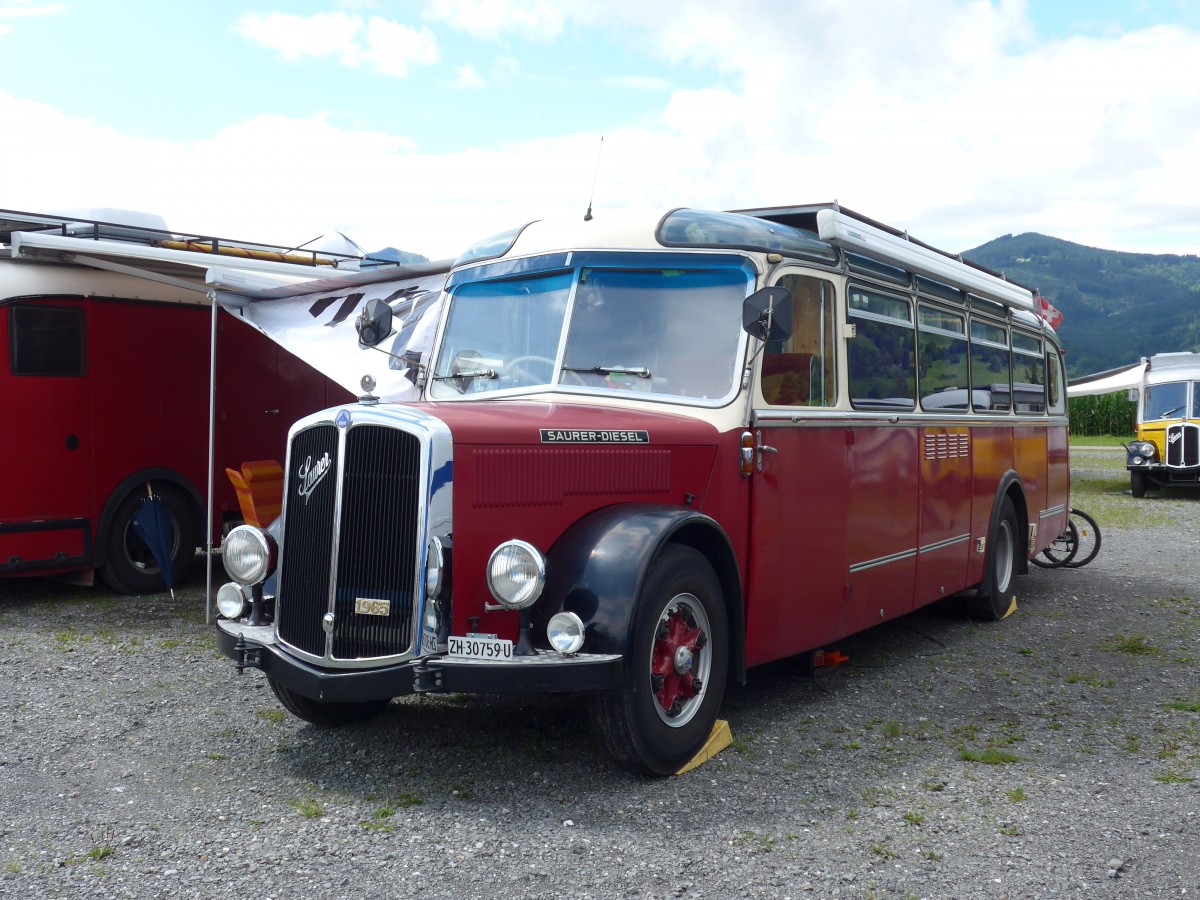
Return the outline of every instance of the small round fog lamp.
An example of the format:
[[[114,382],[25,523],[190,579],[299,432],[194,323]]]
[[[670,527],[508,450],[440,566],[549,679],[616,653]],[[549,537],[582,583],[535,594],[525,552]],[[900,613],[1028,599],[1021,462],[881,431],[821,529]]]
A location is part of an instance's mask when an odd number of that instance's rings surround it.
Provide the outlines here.
[[[569,611],[563,611],[552,616],[547,626],[547,635],[549,642],[554,649],[566,656],[574,655],[582,647],[584,640],[584,624],[578,615]]]
[[[493,551],[487,567],[487,578],[489,589],[497,601],[507,608],[516,610],[525,609],[537,601],[545,585],[546,567],[544,557],[535,547],[523,541],[513,540],[502,544]]]
[[[216,598],[216,604],[219,614],[227,619],[234,620],[240,619],[247,612],[249,601],[240,585],[231,582],[223,585],[219,588]]]

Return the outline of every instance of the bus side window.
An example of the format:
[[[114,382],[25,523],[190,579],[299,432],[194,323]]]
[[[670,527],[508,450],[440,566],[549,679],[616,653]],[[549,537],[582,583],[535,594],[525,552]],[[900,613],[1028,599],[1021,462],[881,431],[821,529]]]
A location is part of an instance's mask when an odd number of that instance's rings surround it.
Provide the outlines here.
[[[1047,347],[1046,362],[1047,367],[1048,413],[1060,415],[1066,413],[1067,406],[1062,387],[1063,383],[1062,368],[1059,354],[1053,348]]]
[[[768,344],[764,350],[761,372],[761,388],[764,399],[769,405],[823,407],[832,406],[836,399],[834,322],[834,289],[831,282],[809,276],[792,274],[783,276],[776,284],[791,292],[793,309],[793,329],[788,341]]]
[[[909,300],[884,294],[866,288],[851,286],[847,309],[850,322],[856,326],[855,338],[848,342],[848,363],[851,404],[858,409],[897,411],[914,410],[916,402],[915,334],[912,305]]]
[[[13,375],[56,376],[83,376],[86,370],[84,310],[73,307],[55,307],[38,304],[15,304],[10,309],[10,368]]]

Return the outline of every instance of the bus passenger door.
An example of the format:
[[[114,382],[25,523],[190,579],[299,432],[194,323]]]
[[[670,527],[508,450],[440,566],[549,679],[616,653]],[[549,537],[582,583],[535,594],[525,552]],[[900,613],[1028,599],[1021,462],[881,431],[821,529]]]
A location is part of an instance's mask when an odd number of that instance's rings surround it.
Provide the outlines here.
[[[747,624],[747,663],[753,665],[823,646],[841,636],[845,588],[846,513],[847,505],[846,448],[842,428],[785,424],[767,418],[765,412],[753,431],[759,442],[776,452],[762,452],[763,468],[752,475]]]

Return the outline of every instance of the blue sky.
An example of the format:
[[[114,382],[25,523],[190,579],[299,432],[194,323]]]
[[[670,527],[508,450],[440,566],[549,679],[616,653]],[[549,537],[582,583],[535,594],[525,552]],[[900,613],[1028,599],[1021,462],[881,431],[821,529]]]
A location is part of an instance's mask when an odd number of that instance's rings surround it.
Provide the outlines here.
[[[947,249],[964,250],[1004,233],[1036,231],[1096,246],[1153,252],[1200,252],[1200,209],[1192,182],[1200,148],[1200,0],[1049,2],[1045,0],[897,0],[873,3],[832,0],[692,0],[479,0],[165,3],[146,0],[0,0],[0,207],[37,211],[85,207],[116,207],[158,212],[173,228],[291,244],[337,228],[373,250],[388,244],[434,257],[452,256],[477,239],[530,219],[583,213],[595,177],[597,211],[769,205],[835,200]]]

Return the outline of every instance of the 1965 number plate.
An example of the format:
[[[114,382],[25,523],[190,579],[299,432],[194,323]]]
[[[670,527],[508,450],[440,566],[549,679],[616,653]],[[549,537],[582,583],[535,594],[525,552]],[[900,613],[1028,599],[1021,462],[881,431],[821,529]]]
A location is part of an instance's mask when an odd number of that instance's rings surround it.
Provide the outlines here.
[[[449,655],[453,657],[482,660],[510,660],[513,656],[513,642],[510,640],[479,636],[450,636],[448,644]]]

